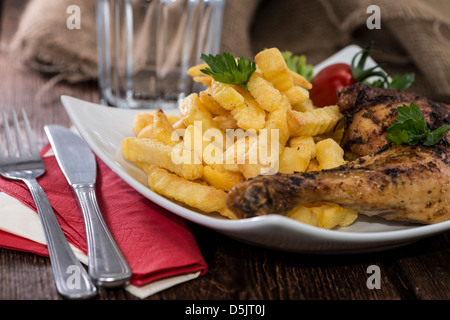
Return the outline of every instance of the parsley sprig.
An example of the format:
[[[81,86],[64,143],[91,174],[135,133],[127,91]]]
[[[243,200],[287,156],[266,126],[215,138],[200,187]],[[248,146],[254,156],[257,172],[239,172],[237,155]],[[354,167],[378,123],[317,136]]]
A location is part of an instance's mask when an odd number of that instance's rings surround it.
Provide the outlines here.
[[[445,132],[450,131],[450,125],[443,126],[433,131],[430,131],[425,120],[422,112],[416,104],[411,103],[409,107],[405,104],[397,108],[398,113],[397,120],[393,122],[391,126],[387,131],[388,132],[387,139],[390,142],[397,144],[402,144],[406,143],[410,145],[414,145],[421,143],[426,146],[431,146],[436,144],[442,139]]]
[[[234,56],[229,53],[222,53],[224,54],[212,55],[201,54],[201,59],[206,62],[209,67],[201,70],[204,74],[210,75],[217,81],[228,84],[238,85],[247,90],[247,84],[251,76],[256,69],[256,63],[249,60],[243,57],[239,58],[237,62]]]

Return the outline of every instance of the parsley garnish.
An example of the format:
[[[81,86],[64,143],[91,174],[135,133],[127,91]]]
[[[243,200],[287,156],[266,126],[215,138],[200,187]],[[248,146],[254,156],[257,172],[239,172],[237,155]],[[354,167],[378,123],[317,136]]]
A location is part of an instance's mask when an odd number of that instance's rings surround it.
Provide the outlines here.
[[[415,74],[413,73],[407,73],[409,74],[399,75],[395,75],[392,79],[390,83],[389,87],[393,89],[404,90],[410,87],[410,85],[414,82],[415,78]]]
[[[242,57],[238,59],[237,64],[235,58],[229,53],[223,53],[215,56],[202,54],[201,59],[207,63],[210,68],[200,69],[204,74],[211,75],[213,79],[219,82],[241,86],[242,88],[247,89],[247,84],[251,76],[256,69],[256,63]]]
[[[313,77],[313,67],[311,64],[307,64],[307,60],[305,55],[302,55],[298,56],[289,51],[283,51],[282,55],[289,69],[303,76],[306,80],[311,81]]]
[[[443,126],[431,132],[428,128],[422,112],[416,104],[411,103],[409,108],[407,105],[399,106],[397,109],[398,112],[397,121],[392,122],[391,126],[388,130],[387,140],[396,144],[408,143],[410,145],[414,145],[421,143],[426,146],[431,146],[437,144],[442,139],[445,132],[450,131],[450,125]]]

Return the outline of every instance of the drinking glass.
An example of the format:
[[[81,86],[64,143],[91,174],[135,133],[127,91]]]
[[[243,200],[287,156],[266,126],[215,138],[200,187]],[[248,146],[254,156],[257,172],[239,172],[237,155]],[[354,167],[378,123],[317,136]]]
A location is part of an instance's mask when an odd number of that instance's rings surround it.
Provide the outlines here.
[[[121,108],[175,108],[181,99],[190,93],[201,89],[187,74],[189,68],[202,62],[200,58],[201,54],[218,54],[220,43],[224,4],[225,0],[97,0],[98,77],[98,82],[102,103]]]

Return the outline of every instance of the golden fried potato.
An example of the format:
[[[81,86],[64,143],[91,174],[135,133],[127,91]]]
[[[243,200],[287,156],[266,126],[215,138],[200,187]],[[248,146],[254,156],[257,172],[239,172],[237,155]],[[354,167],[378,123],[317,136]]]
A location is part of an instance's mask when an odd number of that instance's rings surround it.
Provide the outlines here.
[[[291,74],[290,70],[287,65],[279,49],[275,48],[271,48],[260,51],[255,57],[255,60],[258,67],[266,79],[271,82],[276,89],[283,92],[289,90],[294,84]]]
[[[166,196],[168,198],[178,201],[187,205],[205,212],[218,212],[224,216],[232,219],[236,219],[236,217],[226,206],[226,192],[211,186],[205,185],[197,182],[189,181],[167,171],[155,165],[147,165],[144,170],[148,173],[148,183],[150,188],[159,194]]]
[[[154,138],[158,141],[163,143],[169,146],[173,146],[179,142],[172,140],[172,136],[174,131],[174,129],[167,117],[162,110],[158,109],[155,112],[153,116],[153,132]]]
[[[279,173],[287,173],[291,174],[297,172],[305,172],[308,166],[311,159],[311,151],[303,152],[299,148],[285,147],[281,153],[279,163]]]
[[[291,105],[299,104],[305,101],[309,98],[309,89],[313,86],[302,76],[293,72],[289,69],[281,52],[276,48],[264,49],[256,55],[255,58],[258,68],[261,72],[264,78],[269,82],[280,92],[287,97]],[[250,81],[249,82],[253,90],[257,83]],[[257,81],[261,82],[261,79],[254,79],[255,82]]]
[[[331,203],[319,203],[307,205],[299,206],[290,211],[286,216],[301,222],[326,229],[332,229],[338,226],[344,227],[349,225],[354,222],[358,215],[356,210],[343,207],[337,204]]]
[[[287,90],[282,92],[288,99],[290,104],[293,105],[297,105],[302,103],[308,100],[309,98],[309,91],[302,87],[298,86],[292,86],[291,88]]]
[[[259,131],[257,139],[253,139],[253,141],[249,142],[247,151],[243,162],[239,163],[239,167],[246,179],[250,178],[260,174],[265,174],[276,173],[279,169],[279,162],[280,154],[289,139],[290,134],[287,121],[286,106],[282,105],[274,111],[268,114],[267,120],[263,130]]]
[[[203,171],[203,180],[207,182],[210,185],[222,190],[226,191],[230,191],[236,184],[244,181],[245,179],[243,175],[239,172],[230,171],[221,169],[217,167],[213,167],[208,165],[209,166],[204,166]]]
[[[294,86],[300,86],[308,90],[312,89],[312,84],[305,78],[301,75],[296,72],[290,70],[292,78],[294,82]]]
[[[133,131],[136,137],[143,138],[155,138],[153,130],[153,123],[154,113],[142,112],[137,114],[134,118],[133,125]],[[173,125],[181,119],[174,115],[166,115],[168,121]]]
[[[260,129],[264,127],[266,114],[264,110],[259,107],[259,105],[248,96],[246,97],[239,93],[236,88],[230,85],[218,82],[213,80],[211,86],[213,97],[224,109],[229,110],[237,122],[237,126],[245,130],[252,129]]]
[[[287,114],[286,107],[282,105],[282,106],[268,115],[265,127],[264,128],[267,132],[268,136],[270,137],[274,134],[278,134],[279,143],[283,148],[291,135],[290,129],[289,127]],[[270,145],[272,141],[268,140],[268,145]]]
[[[306,172],[319,171],[320,171],[320,166],[317,160],[315,159],[311,159],[311,160],[306,170]]]
[[[316,158],[319,163],[320,170],[328,169],[337,167],[345,163],[344,156],[344,152],[342,148],[333,139],[329,138],[318,142],[316,145]]]
[[[308,99],[304,101],[305,102],[294,104],[292,106],[292,110],[293,110],[301,112],[311,111],[312,110],[317,109],[314,105],[311,99]]]
[[[202,128],[202,132],[212,128],[219,129],[216,123],[215,123],[211,114],[205,107],[196,93],[192,93],[181,101],[179,107],[181,118],[186,126],[187,127],[190,125],[195,125],[195,121],[200,121]]]
[[[310,152],[311,154],[311,158],[315,158],[316,156],[316,144],[313,137],[294,137],[289,140],[289,146],[293,148],[298,148],[304,152]]]
[[[192,77],[198,76],[205,75],[201,70],[210,67],[205,63],[201,63],[203,64],[196,65],[188,69],[187,74]]]
[[[137,135],[137,138],[142,138],[155,139],[155,136],[153,128],[153,123],[150,123],[141,130],[140,131]]]
[[[311,159],[316,156],[316,150],[314,140],[312,137],[297,137],[289,139],[289,147],[284,148],[280,156],[279,172],[284,173],[305,172],[309,166]]]
[[[211,86],[212,77],[209,75],[205,74],[200,70],[207,68],[208,66],[205,62],[204,64],[200,64],[192,67],[188,69],[187,74],[192,77],[192,79],[196,82],[201,83],[207,87]]]
[[[273,112],[282,106],[290,105],[284,96],[274,87],[272,83],[267,80],[258,72],[254,72],[250,78],[247,84],[249,91],[261,108],[268,112]]]
[[[129,161],[145,163],[151,165],[157,165],[174,173],[181,177],[189,180],[193,180],[201,178],[203,173],[203,167],[201,159],[191,159],[194,157],[200,157],[190,150],[184,150],[180,148],[168,146],[161,142],[149,139],[142,139],[131,137],[123,139],[122,144],[122,149],[124,157]],[[181,159],[181,155],[177,158],[175,153],[182,151],[189,155],[187,161],[175,160],[177,159]]]
[[[300,112],[293,110],[287,110],[289,128],[292,136],[315,136],[321,134],[330,132],[335,127],[339,120],[343,118],[343,116],[339,111],[338,106],[329,106],[322,108],[318,108],[310,111]]]
[[[226,132],[227,129],[238,129],[237,121],[236,120],[231,113],[227,113],[229,114],[214,117],[214,121],[216,122],[220,129]]]
[[[181,129],[186,129],[186,125],[184,123],[182,119],[179,120],[175,123],[174,123],[172,127],[173,127],[174,130]]]
[[[153,114],[145,112],[143,112],[135,115],[133,123],[133,132],[134,132],[137,137],[141,131],[148,125],[153,123]]]
[[[229,111],[223,108],[214,98],[211,91],[211,88],[207,88],[206,90],[200,92],[199,95],[200,100],[203,104],[206,109],[209,110],[212,115],[219,116],[223,116],[229,114]]]

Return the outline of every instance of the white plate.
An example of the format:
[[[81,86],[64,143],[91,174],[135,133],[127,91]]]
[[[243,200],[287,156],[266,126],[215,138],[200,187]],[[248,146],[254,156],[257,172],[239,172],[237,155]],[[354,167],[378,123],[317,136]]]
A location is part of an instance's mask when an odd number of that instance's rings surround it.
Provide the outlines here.
[[[270,215],[240,220],[227,220],[217,216],[204,214],[186,207],[159,195],[149,189],[146,184],[146,174],[125,160],[121,152],[121,142],[124,138],[133,136],[132,127],[134,115],[143,110],[131,110],[114,108],[91,103],[68,96],[62,96],[61,100],[68,114],[76,128],[92,149],[106,164],[132,187],[147,198],[174,213],[190,221],[206,227],[246,243],[273,249],[306,253],[335,254],[378,251],[403,245],[450,229],[450,221],[440,223],[432,225],[418,225],[403,223],[388,222],[378,218],[369,218],[361,215],[351,226],[334,230],[327,230],[307,225],[279,215]],[[349,62],[351,58],[360,48],[356,46],[349,46],[323,62],[319,67],[336,62]],[[165,113],[177,114],[177,110],[169,110]]]

